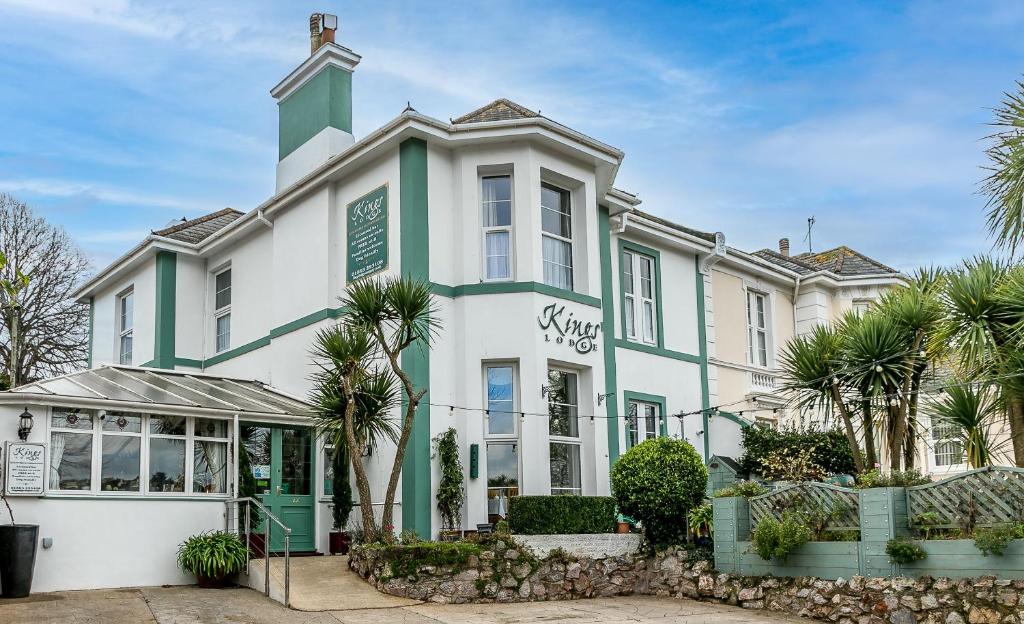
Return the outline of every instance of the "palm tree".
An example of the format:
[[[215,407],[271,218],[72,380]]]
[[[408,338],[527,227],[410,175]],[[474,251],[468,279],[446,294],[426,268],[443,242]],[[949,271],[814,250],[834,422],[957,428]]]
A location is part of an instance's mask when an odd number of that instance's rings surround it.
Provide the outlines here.
[[[378,536],[378,529],[374,519],[372,501],[368,478],[361,457],[373,449],[384,439],[398,440],[397,426],[388,420],[389,411],[397,404],[396,384],[389,370],[381,370],[371,366],[377,351],[374,341],[364,327],[341,324],[318,332],[315,340],[313,353],[320,370],[315,374],[311,401],[315,407],[313,416],[314,428],[318,436],[330,438],[336,446],[343,445],[349,452],[349,458],[355,474],[364,531],[373,539]]]
[[[956,431],[955,438],[963,447],[970,468],[979,468],[991,465],[991,457],[999,450],[990,433],[991,427],[1001,414],[1001,408],[991,386],[985,385],[975,386],[960,383],[948,387],[941,398],[935,401],[932,407],[934,423],[948,425]]]
[[[989,230],[996,238],[997,244],[1008,250],[1013,254],[1024,240],[1024,82],[1017,80],[1015,93],[1005,93],[1001,105],[995,109],[995,118],[992,124],[997,130],[989,137],[993,143],[986,151],[990,164],[986,169],[990,172],[982,183],[982,192],[988,196],[987,209],[987,221]]]
[[[821,410],[826,414],[826,422],[829,415],[837,413],[841,419],[858,473],[863,472],[865,467],[852,416],[844,400],[836,372],[841,364],[838,358],[841,338],[835,328],[818,324],[808,336],[798,336],[789,341],[783,350],[780,360],[783,377],[783,391],[794,396],[799,409]]]

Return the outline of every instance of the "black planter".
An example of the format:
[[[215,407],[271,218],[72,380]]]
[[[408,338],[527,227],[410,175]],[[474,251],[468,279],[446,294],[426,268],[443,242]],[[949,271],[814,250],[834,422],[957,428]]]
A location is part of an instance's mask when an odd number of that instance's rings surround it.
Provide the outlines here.
[[[38,537],[38,525],[17,524],[13,525],[0,525],[0,598],[21,598],[30,595]]]

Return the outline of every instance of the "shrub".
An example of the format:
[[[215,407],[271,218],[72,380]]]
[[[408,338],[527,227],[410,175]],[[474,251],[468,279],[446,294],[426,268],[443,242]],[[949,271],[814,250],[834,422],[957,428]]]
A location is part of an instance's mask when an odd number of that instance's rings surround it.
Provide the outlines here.
[[[445,432],[434,438],[441,474],[436,496],[437,506],[442,519],[442,524],[445,529],[455,529],[461,526],[462,512],[465,497],[463,486],[463,470],[459,456],[457,433],[454,428],[449,428]]]
[[[856,489],[868,489],[888,487],[909,487],[927,484],[931,482],[930,478],[916,469],[910,469],[906,471],[894,471],[889,474],[882,474],[878,469],[873,469],[858,475]]]
[[[702,504],[707,483],[707,471],[699,454],[688,442],[664,437],[646,441],[633,447],[618,459],[611,470],[611,488],[620,512],[640,522],[649,545],[655,547],[684,543],[686,539],[686,524],[683,520],[688,516],[690,510]]]
[[[724,488],[718,490],[714,493],[714,497],[738,497],[740,496],[748,498],[765,494],[770,490],[766,487],[758,482],[743,480],[734,483]]]
[[[826,475],[837,474],[854,474],[856,470],[854,459],[845,434],[838,430],[821,431],[814,429],[800,430],[793,428],[779,430],[755,426],[744,428],[742,432],[743,455],[740,459],[741,466],[747,472],[759,474],[768,479],[784,479],[786,471],[799,463],[803,472],[818,470]]]
[[[615,501],[612,497],[590,496],[560,496],[515,496],[510,499],[507,518],[508,526],[512,533],[524,535],[543,534],[585,534],[614,532],[616,519]]]
[[[708,501],[690,511],[688,518],[690,531],[698,536],[705,535],[710,536],[713,532],[713,508],[712,503]]]
[[[369,546],[378,550],[385,560],[389,562],[392,578],[415,577],[422,566],[450,567],[457,569],[466,564],[470,556],[478,556],[482,550],[477,544],[466,542],[418,542],[407,544],[377,544]]]
[[[350,464],[347,449],[344,445],[337,445],[333,451],[332,460],[332,512],[333,528],[338,531],[344,531],[347,522],[354,505],[349,477]]]
[[[887,542],[886,553],[890,558],[892,562],[903,565],[915,562],[926,558],[927,554],[922,547],[907,539],[892,539]]]
[[[1024,537],[1024,526],[1019,525],[1002,525],[989,528],[979,528],[974,531],[974,542],[976,547],[986,556],[993,554],[999,556],[1003,555],[1005,550],[1009,544],[1010,540]]]
[[[798,515],[791,513],[784,513],[781,522],[773,517],[767,517],[761,520],[756,527],[752,538],[756,552],[763,560],[772,560],[785,561],[792,552],[810,540],[812,531],[806,526]]]
[[[220,580],[234,575],[245,569],[248,562],[248,551],[236,534],[220,531],[201,533],[189,538],[179,546],[177,557],[178,566],[184,571],[191,573],[200,579]]]

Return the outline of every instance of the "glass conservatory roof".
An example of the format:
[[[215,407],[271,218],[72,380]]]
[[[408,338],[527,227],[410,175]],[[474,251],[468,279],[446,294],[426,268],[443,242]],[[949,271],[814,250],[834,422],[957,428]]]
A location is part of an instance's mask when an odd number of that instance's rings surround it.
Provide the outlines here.
[[[160,407],[221,412],[241,415],[304,416],[309,414],[311,406],[303,401],[287,395],[258,381],[229,378],[179,371],[109,365],[26,384],[7,392],[0,393],[0,397],[20,401],[32,398],[44,403],[49,400],[80,400],[84,403],[130,404],[133,409],[160,411]]]

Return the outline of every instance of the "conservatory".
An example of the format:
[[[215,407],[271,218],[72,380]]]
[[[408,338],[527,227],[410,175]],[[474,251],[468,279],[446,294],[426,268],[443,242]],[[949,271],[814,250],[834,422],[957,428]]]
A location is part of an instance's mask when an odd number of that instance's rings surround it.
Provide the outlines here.
[[[33,483],[31,466],[9,469],[3,481],[16,522],[39,525],[40,548],[36,557],[34,591],[189,582],[174,566],[176,548],[185,538],[199,532],[224,528],[228,501],[238,496],[239,439],[245,441],[261,497],[274,515],[289,517],[295,543],[314,540],[316,520],[314,438],[308,425],[308,404],[260,382],[195,373],[109,365],[25,385],[0,394],[0,439],[39,447],[38,483]]]

